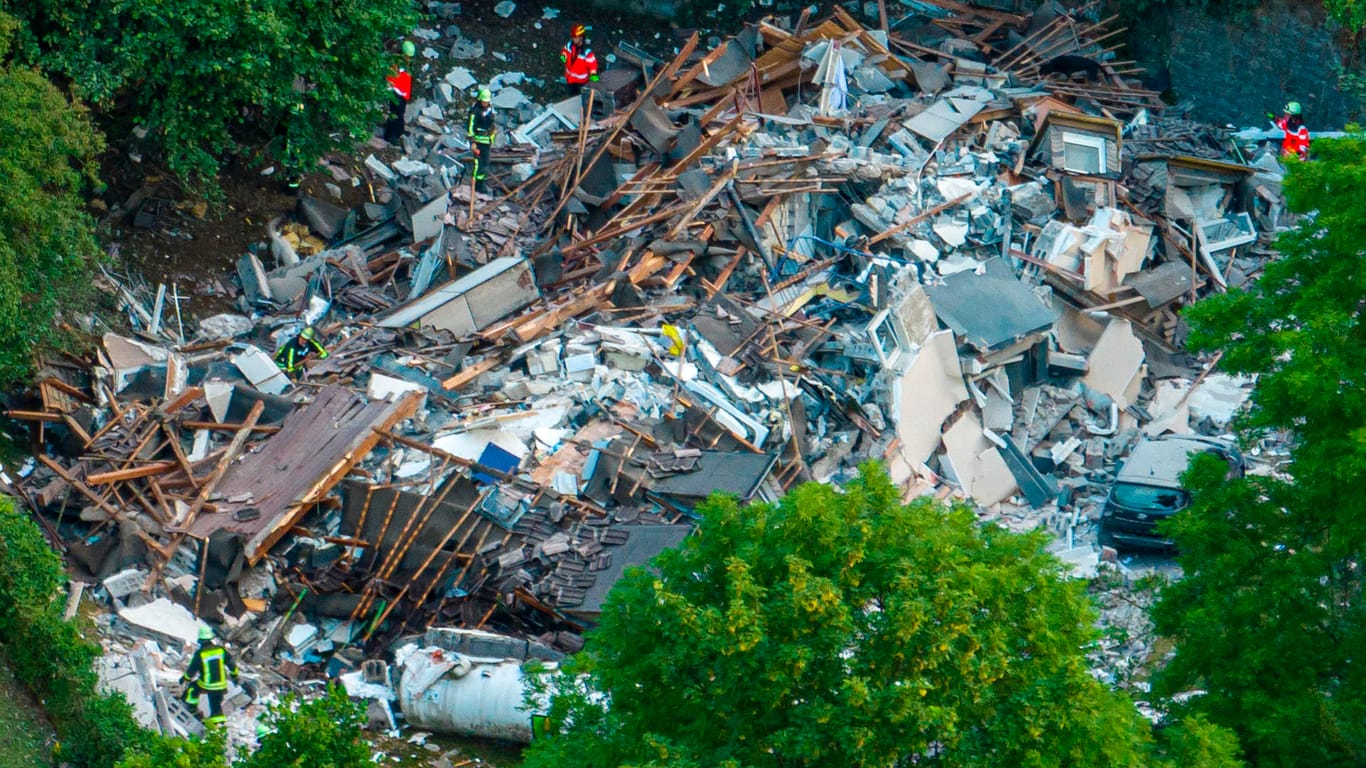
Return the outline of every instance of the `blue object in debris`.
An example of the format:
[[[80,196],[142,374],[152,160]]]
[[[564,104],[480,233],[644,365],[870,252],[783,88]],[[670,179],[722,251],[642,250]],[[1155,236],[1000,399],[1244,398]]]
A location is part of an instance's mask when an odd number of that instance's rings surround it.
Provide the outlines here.
[[[491,442],[486,445],[477,462],[484,467],[510,474],[514,472],[520,466],[520,458]],[[499,479],[483,472],[475,471],[471,477],[477,482],[492,484],[496,484]]]

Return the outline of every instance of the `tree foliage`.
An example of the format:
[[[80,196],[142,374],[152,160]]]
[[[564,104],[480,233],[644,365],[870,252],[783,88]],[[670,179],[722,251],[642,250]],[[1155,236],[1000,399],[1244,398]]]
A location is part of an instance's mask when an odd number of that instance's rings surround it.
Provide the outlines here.
[[[82,192],[95,181],[94,158],[103,147],[82,106],[69,100],[36,70],[11,61],[10,45],[16,26],[14,20],[0,12],[0,138],[0,257],[0,384],[13,383],[31,368],[33,345],[56,340],[54,318],[59,310],[75,308],[88,294],[89,272],[98,254],[91,221],[83,209]]]
[[[227,768],[225,731],[220,728],[212,728],[201,738],[184,740],[160,736],[151,737],[141,748],[125,756],[114,768]]]
[[[331,685],[323,696],[305,702],[290,696],[272,708],[265,721],[269,731],[262,737],[258,750],[235,764],[235,768],[280,768],[286,766],[296,766],[312,768],[367,768],[371,763],[370,751],[360,734],[365,715],[362,707],[349,699],[341,685]]]
[[[1192,699],[1188,707],[1237,732],[1251,762],[1259,766],[1358,766],[1366,764],[1366,605],[1361,604],[1366,543],[1366,498],[1359,492],[1366,475],[1366,335],[1362,314],[1366,287],[1366,201],[1359,192],[1366,180],[1366,137],[1356,136],[1338,141],[1315,141],[1315,162],[1291,164],[1285,190],[1291,209],[1313,213],[1303,225],[1279,238],[1280,259],[1269,263],[1257,284],[1200,302],[1188,311],[1192,345],[1223,350],[1221,366],[1229,372],[1258,375],[1250,410],[1240,425],[1250,442],[1275,432],[1291,439],[1289,478],[1257,477],[1228,481],[1213,464],[1196,465],[1190,476],[1196,503],[1174,522],[1186,578],[1167,589],[1155,612],[1158,630],[1176,640],[1176,656],[1158,679],[1165,693],[1197,688],[1208,692]]]
[[[980,527],[972,511],[923,499],[904,506],[884,473],[871,465],[843,493],[814,483],[799,487],[779,503],[740,507],[733,498],[714,497],[701,506],[699,532],[643,570],[633,570],[612,590],[586,654],[552,687],[551,720],[564,724],[560,734],[534,743],[526,758],[526,768],[589,766],[980,766],[1127,766],[1168,764],[1151,743],[1148,727],[1127,699],[1101,685],[1088,672],[1084,649],[1094,639],[1093,614],[1079,583],[1063,580],[1061,564],[1043,551],[1044,534],[1017,535],[994,526]],[[1225,766],[1234,763],[1190,762],[1183,765]],[[1170,746],[1185,759],[1183,744]]]
[[[48,70],[71,79],[79,93],[110,119],[125,116],[149,130],[148,139],[162,152],[169,167],[183,177],[213,178],[225,156],[268,141],[277,160],[301,167],[350,138],[368,135],[383,100],[388,63],[383,53],[384,42],[411,29],[416,21],[412,0],[142,0],[9,0],[10,12],[26,24],[27,53]]]
[[[76,622],[65,620],[62,596],[67,580],[60,558],[48,545],[40,530],[28,516],[15,511],[11,500],[0,497],[0,646],[15,674],[39,700],[56,728],[60,741],[53,750],[60,761],[84,768],[109,768],[128,747],[139,744],[144,735],[132,717],[132,708],[122,696],[99,695],[93,663],[101,648],[84,638]]]
[[[264,719],[266,730],[259,739],[258,749],[233,761],[232,768],[367,768],[373,764],[369,750],[361,734],[361,726],[364,720],[362,707],[348,698],[342,687],[330,685],[324,696],[304,701],[295,696],[287,696],[272,706]],[[225,752],[225,741],[222,729],[213,728],[201,739],[185,740],[157,737],[125,757],[115,768],[228,768]]]

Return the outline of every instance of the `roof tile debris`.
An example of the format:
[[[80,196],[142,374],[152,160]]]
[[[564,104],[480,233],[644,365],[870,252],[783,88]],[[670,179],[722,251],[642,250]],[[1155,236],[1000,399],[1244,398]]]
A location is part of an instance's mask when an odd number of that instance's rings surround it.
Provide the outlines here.
[[[300,217],[326,248],[315,254],[248,252],[239,265],[241,312],[171,329],[161,304],[109,274],[135,331],[106,337],[97,361],[50,360],[33,402],[11,408],[50,450],[15,485],[74,561],[97,578],[120,576],[105,596],[127,610],[168,598],[222,629],[272,681],[357,668],[364,651],[434,626],[497,629],[574,651],[620,570],[680,541],[710,490],[768,501],[802,480],[838,483],[869,458],[885,462],[907,494],[963,499],[1010,529],[1052,528],[1069,560],[1095,566],[1094,523],[1115,467],[1149,424],[1177,433],[1223,431],[1228,413],[1193,401],[1236,402],[1246,390],[1205,373],[1181,352],[1180,308],[1200,296],[1256,277],[1277,227],[1285,226],[1278,167],[1222,132],[1172,115],[1108,49],[1116,34],[1081,11],[1017,15],[940,0],[923,0],[926,21],[886,35],[844,13],[795,27],[765,20],[706,52],[693,36],[667,64],[631,57],[585,120],[575,103],[535,107],[505,78],[494,84],[502,128],[491,159],[492,194],[472,194],[458,104],[414,103],[402,162],[365,158],[363,181],[378,190],[374,202],[346,212],[305,200]],[[269,353],[311,324],[331,352],[292,382],[269,365]],[[462,91],[475,85],[466,70],[427,68],[428,84]],[[116,618],[115,639],[181,637],[180,624],[150,631]]]

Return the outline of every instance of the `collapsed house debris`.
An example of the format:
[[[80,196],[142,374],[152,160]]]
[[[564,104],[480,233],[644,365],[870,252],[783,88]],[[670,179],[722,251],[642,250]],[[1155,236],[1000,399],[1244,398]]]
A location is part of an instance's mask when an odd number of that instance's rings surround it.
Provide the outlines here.
[[[306,198],[291,233],[322,248],[296,248],[272,221],[269,246],[240,257],[241,314],[210,317],[173,334],[134,289],[118,285],[134,336],[108,335],[93,367],[50,360],[34,401],[8,413],[33,424],[39,460],[15,485],[51,535],[117,606],[113,647],[148,656],[132,674],[152,725],[185,733],[150,673],[200,619],[214,624],[276,686],[307,676],[353,675],[397,639],[454,627],[531,637],[556,653],[577,651],[616,578],[687,536],[699,502],[718,489],[747,501],[772,500],[801,480],[840,483],[868,458],[883,461],[907,494],[970,500],[985,519],[1016,529],[1049,528],[1081,572],[1101,559],[1093,528],[1116,463],[1148,430],[1220,432],[1228,420],[1196,416],[1195,400],[1234,405],[1246,390],[1206,374],[1183,351],[1179,310],[1198,296],[1255,278],[1286,218],[1275,154],[1175,116],[1113,54],[1107,22],[1047,5],[1031,16],[928,0],[919,16],[891,32],[867,28],[840,8],[832,18],[758,22],[706,53],[694,35],[668,63],[624,55],[584,99],[537,108],[506,78],[493,85],[501,130],[491,160],[494,195],[475,194],[463,177],[464,134],[447,115],[475,81],[464,69],[424,72],[432,98],[413,102],[402,161],[365,160],[375,199],[352,212]],[[431,727],[523,736],[518,723],[465,728],[416,705],[463,663],[455,649],[402,672],[403,713]],[[331,353],[291,381],[269,354],[307,326],[316,327]],[[1064,57],[1089,63],[1069,77]]]

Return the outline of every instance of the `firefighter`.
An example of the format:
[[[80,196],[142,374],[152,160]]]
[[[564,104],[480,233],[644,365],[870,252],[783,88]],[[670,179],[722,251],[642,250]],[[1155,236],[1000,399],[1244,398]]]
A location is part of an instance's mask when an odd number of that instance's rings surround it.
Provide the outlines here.
[[[1282,143],[1282,157],[1297,157],[1301,160],[1309,160],[1310,138],[1309,131],[1302,118],[1302,108],[1299,102],[1291,101],[1286,104],[1282,116],[1278,118],[1272,113],[1268,112],[1267,116],[1277,128],[1284,132],[1284,137]]]
[[[385,141],[394,144],[404,136],[406,108],[412,96],[412,77],[406,68],[405,61],[415,55],[417,47],[410,41],[404,41],[402,45],[404,60],[398,63],[394,73],[386,78],[391,90],[390,115],[384,126],[383,137]]]
[[[598,81],[598,63],[586,36],[590,28],[585,25],[577,24],[572,28],[570,41],[562,48],[560,57],[564,67],[564,74],[568,95],[573,96],[579,95],[586,83]]]
[[[496,136],[496,128],[493,109],[491,105],[491,92],[487,87],[481,87],[478,92],[476,103],[471,107],[467,125],[467,137],[470,143],[474,163],[473,176],[476,191],[484,191],[486,183],[487,169],[493,143]]]
[[[326,349],[316,338],[316,332],[312,326],[304,327],[300,334],[280,348],[275,355],[275,362],[291,379],[303,371],[303,362],[314,353],[318,354],[319,359],[326,359],[329,355]]]
[[[225,725],[226,719],[223,713],[222,704],[228,685],[228,675],[236,680],[238,673],[236,663],[227,651],[213,642],[213,632],[208,626],[201,626],[199,632],[200,644],[180,681],[186,685],[183,700],[197,711],[201,692],[208,699],[209,717],[203,721],[208,725]]]

